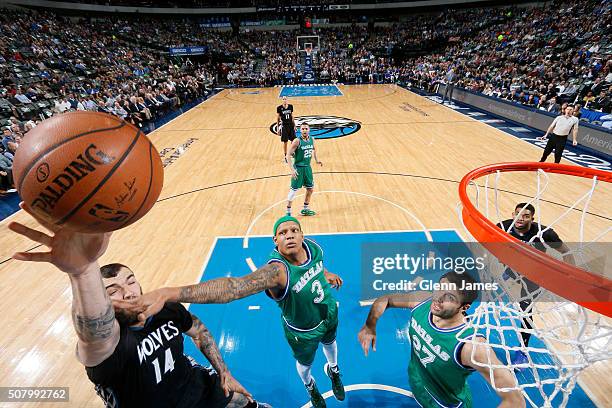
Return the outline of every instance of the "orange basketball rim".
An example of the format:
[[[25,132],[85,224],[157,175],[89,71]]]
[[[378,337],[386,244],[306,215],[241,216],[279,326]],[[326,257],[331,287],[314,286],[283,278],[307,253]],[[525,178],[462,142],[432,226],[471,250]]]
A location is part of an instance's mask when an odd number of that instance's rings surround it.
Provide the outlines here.
[[[554,258],[539,250],[513,237],[498,227],[480,212],[468,197],[467,190],[469,184],[476,179],[496,172],[536,171],[541,170],[548,173],[554,173],[592,179],[596,177],[598,181],[612,183],[612,172],[563,164],[520,162],[487,165],[473,170],[464,176],[459,185],[459,195],[463,206],[462,213],[463,223],[472,236],[504,264],[544,288],[564,298],[575,302],[584,307],[612,318],[612,281],[606,278]]]

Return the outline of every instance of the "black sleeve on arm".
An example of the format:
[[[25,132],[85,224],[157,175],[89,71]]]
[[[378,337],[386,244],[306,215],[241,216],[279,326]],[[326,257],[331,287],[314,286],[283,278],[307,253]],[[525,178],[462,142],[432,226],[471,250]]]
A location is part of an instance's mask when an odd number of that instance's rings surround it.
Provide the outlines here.
[[[548,229],[550,230],[545,231],[542,236],[545,243],[549,245],[551,247],[556,249],[560,247],[563,243],[563,242],[556,232],[552,229]]]
[[[115,349],[111,355],[101,363],[93,367],[86,367],[86,371],[89,379],[95,384],[99,384],[103,386],[107,386],[117,380],[121,375],[128,359],[136,355],[137,342],[126,325],[120,325],[120,339]]]
[[[504,220],[496,224],[497,227],[506,231],[511,224],[513,220]]]

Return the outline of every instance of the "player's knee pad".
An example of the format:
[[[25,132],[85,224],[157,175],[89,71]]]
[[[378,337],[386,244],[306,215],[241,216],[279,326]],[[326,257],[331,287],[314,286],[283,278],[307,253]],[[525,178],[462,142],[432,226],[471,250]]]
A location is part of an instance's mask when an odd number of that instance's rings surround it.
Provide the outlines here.
[[[290,189],[288,195],[288,201],[293,201],[296,195],[297,191],[297,190]]]

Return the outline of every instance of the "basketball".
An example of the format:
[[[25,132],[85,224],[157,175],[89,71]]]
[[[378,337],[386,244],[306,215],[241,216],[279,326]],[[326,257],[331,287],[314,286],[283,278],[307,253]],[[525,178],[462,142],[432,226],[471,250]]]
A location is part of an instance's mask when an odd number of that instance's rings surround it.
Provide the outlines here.
[[[44,121],[24,137],[14,160],[14,171],[15,185],[22,199],[35,213],[38,217],[48,222],[82,232],[106,232],[116,230],[134,223],[150,210],[159,196],[163,183],[163,169],[160,157],[153,145],[141,130],[114,116],[96,112],[77,111],[56,116]]]

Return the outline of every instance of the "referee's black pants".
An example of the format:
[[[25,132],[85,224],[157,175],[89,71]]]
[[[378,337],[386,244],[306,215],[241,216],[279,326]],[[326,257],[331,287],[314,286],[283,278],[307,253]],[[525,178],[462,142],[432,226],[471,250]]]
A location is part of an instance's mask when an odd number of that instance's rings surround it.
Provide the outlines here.
[[[553,133],[549,138],[546,146],[545,146],[543,154],[539,162],[545,162],[550,153],[554,150],[555,163],[560,163],[561,158],[564,150],[568,135],[561,136]]]

